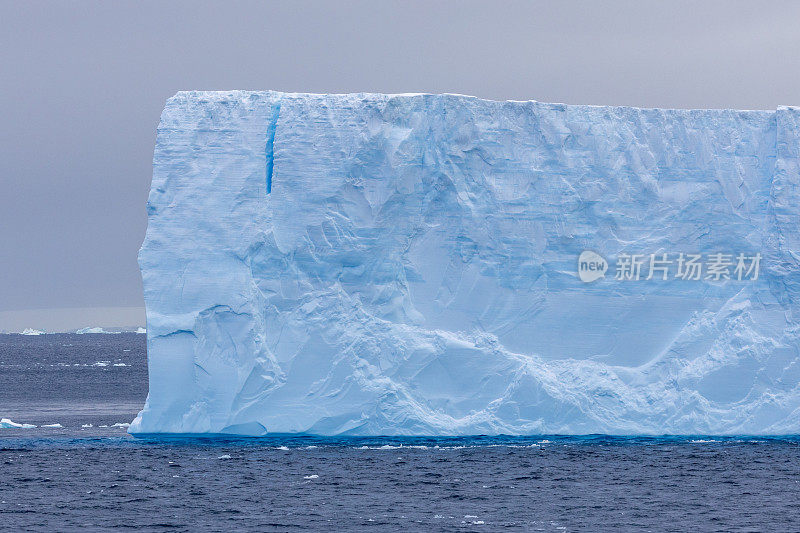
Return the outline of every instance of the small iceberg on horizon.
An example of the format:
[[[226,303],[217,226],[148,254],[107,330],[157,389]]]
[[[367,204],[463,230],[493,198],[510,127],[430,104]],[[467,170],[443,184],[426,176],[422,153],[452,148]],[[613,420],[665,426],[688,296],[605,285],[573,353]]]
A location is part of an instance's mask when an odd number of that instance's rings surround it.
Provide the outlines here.
[[[88,327],[79,329],[74,333],[79,334],[102,334],[111,333],[106,331],[101,327]]]
[[[140,326],[134,328],[129,326],[120,328],[121,327],[111,327],[107,329],[100,326],[96,326],[92,327],[87,327],[76,330],[74,333],[79,334],[112,334],[129,333],[142,334],[146,333],[146,329]]]
[[[13,422],[10,418],[2,418],[0,421],[0,429],[32,429],[38,426],[31,424],[22,424]]]
[[[41,335],[47,333],[43,330],[39,330],[32,328],[26,328],[19,334],[26,335]]]

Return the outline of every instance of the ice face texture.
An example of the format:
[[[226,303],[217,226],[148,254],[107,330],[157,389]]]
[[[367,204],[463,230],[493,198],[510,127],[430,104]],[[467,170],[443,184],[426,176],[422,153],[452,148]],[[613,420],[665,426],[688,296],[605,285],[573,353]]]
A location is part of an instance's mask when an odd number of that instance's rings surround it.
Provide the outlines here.
[[[799,111],[664,110],[489,101],[457,95],[318,95],[265,92],[181,92],[168,101],[158,130],[147,235],[140,254],[147,312],[150,391],[146,406],[130,427],[131,433],[263,433],[454,435],[472,434],[595,433],[797,433],[800,429],[800,264]],[[615,280],[614,266],[624,254],[762,254],[758,280],[686,280],[670,277],[627,281]],[[587,249],[609,261],[605,276],[589,284],[578,278],[577,259]]]

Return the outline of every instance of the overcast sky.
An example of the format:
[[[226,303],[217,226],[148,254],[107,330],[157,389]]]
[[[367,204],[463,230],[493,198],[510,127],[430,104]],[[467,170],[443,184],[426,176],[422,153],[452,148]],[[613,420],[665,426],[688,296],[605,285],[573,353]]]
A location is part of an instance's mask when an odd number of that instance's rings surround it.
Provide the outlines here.
[[[455,92],[489,98],[658,107],[771,109],[779,105],[800,105],[800,2],[450,2],[164,2],[0,2],[0,313],[26,309],[136,307],[144,305],[136,256],[146,228],[145,203],[149,187],[155,131],[165,99],[181,89],[270,89],[309,92]]]

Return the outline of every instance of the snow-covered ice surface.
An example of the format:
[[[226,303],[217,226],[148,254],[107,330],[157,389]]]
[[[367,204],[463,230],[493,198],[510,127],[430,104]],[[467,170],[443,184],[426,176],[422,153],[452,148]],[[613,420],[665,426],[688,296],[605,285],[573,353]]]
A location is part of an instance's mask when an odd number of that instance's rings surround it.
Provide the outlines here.
[[[166,103],[158,131],[146,238],[140,253],[146,300],[150,390],[146,405],[129,429],[131,433],[268,433],[442,435],[493,434],[783,434],[800,432],[800,358],[798,348],[800,220],[799,111],[670,110],[491,101],[456,95],[322,95],[238,92],[180,92]],[[762,254],[758,280],[615,280],[613,270],[591,284],[577,278],[577,257],[586,249],[612,261],[623,254],[678,253]]]

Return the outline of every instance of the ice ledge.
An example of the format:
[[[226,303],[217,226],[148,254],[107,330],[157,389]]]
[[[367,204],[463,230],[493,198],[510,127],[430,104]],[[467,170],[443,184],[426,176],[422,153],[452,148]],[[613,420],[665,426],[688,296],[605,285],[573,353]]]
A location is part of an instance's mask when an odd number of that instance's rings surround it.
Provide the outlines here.
[[[800,270],[797,266],[798,111],[671,110],[492,101],[454,95],[313,94],[233,91],[178,93],[166,103],[157,139],[147,235],[140,254],[148,316],[150,394],[145,408],[129,429],[133,433],[223,433],[231,427],[281,433],[421,435],[580,433],[643,434],[779,434],[800,432],[800,364],[796,315]],[[766,259],[761,278],[751,284],[580,282],[575,272],[577,256],[587,248],[612,258],[624,253],[689,252],[761,252]]]

